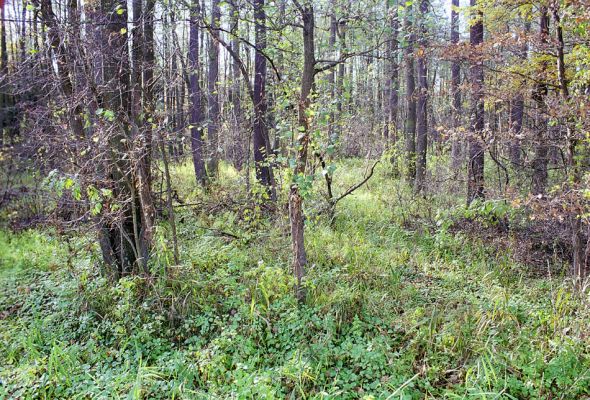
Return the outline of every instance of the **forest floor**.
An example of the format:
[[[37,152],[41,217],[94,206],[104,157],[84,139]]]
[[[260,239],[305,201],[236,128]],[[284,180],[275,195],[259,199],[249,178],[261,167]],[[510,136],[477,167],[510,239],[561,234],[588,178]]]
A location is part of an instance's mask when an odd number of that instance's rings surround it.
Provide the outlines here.
[[[270,216],[262,202],[246,201],[242,179],[225,165],[218,183],[208,194],[195,189],[190,164],[174,167],[174,185],[185,204],[178,204],[177,216],[181,263],[173,266],[170,236],[167,226],[158,227],[151,277],[124,278],[115,285],[100,275],[98,252],[92,234],[58,235],[52,228],[0,233],[0,398],[195,399],[435,399],[573,399],[590,398],[590,310],[587,297],[574,290],[567,278],[515,262],[509,247],[500,248],[455,226],[467,214],[461,196],[417,198],[381,163],[369,183],[339,203],[333,221],[318,212],[324,205],[318,191],[307,194],[306,244],[308,252],[307,302],[299,306],[293,296],[288,225],[283,207]],[[339,163],[334,177],[338,194],[362,178],[368,167],[362,159]],[[483,230],[497,219],[496,211],[515,219],[515,210],[485,205],[478,217]],[[254,198],[263,197],[263,192],[254,190]]]

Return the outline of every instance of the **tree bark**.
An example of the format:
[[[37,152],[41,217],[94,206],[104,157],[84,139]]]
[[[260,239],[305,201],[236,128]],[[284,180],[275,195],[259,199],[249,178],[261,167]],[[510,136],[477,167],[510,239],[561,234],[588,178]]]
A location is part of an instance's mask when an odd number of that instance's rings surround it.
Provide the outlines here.
[[[266,81],[267,69],[267,61],[263,53],[266,49],[266,14],[264,8],[264,0],[254,0],[255,31],[256,49],[254,65],[255,72],[254,81],[254,110],[253,133],[253,147],[256,175],[258,181],[266,187],[271,197],[275,198],[273,177],[270,162],[271,147],[269,141],[268,130],[266,125],[267,109]]]
[[[405,64],[406,86],[406,116],[405,127],[406,151],[407,173],[408,180],[413,184],[416,176],[416,127],[417,109],[415,87],[415,74],[414,51],[415,35],[412,23],[413,14],[411,3],[406,10],[406,14],[404,22],[404,30],[408,36],[408,42],[404,51],[406,66]]]
[[[462,141],[458,134],[458,130],[461,124],[462,106],[462,96],[460,88],[461,82],[461,69],[459,60],[454,59],[451,64],[451,79],[452,113],[453,135],[451,147],[452,167],[456,172],[461,167],[462,162],[461,160],[462,154]],[[452,0],[451,21],[451,46],[458,46],[460,38],[459,29],[459,15],[457,10],[460,5],[460,0]]]
[[[389,26],[391,31],[391,35],[387,47],[387,62],[385,84],[385,93],[386,97],[385,102],[386,107],[385,112],[384,137],[388,143],[396,143],[398,106],[399,98],[399,75],[398,52],[399,45],[398,40],[399,21],[398,18],[398,7],[397,0],[386,0],[387,9],[388,9]]]
[[[426,21],[428,9],[428,0],[421,0],[420,7],[420,28],[419,51],[417,58],[418,84],[417,104],[416,153],[416,167],[415,192],[422,192],[424,188],[426,177],[426,168],[428,141],[428,117],[427,113],[428,85],[426,59],[426,50],[427,44],[426,33]]]
[[[208,150],[208,173],[209,177],[214,178],[218,176],[219,152],[219,137],[220,114],[219,95],[219,46],[218,39],[221,14],[219,4],[219,0],[212,0],[211,5],[211,35],[209,43],[208,93]]]
[[[548,87],[546,83],[548,66],[546,62],[542,62],[541,67],[539,83],[537,84],[533,94],[533,98],[537,105],[537,141],[535,145],[535,157],[533,161],[532,190],[534,195],[544,194],[547,183],[548,173],[547,169],[548,153],[548,149],[546,144],[547,136],[547,107],[545,101],[548,91]],[[541,8],[540,24],[539,41],[541,45],[541,51],[547,51],[549,36],[549,24],[550,22],[547,7],[543,6]]]
[[[296,145],[297,150],[294,174],[294,179],[305,179],[308,149],[310,138],[310,120],[309,109],[311,102],[310,97],[314,83],[315,73],[315,43],[314,34],[315,26],[313,6],[309,2],[301,6],[297,0],[293,0],[300,12],[303,22],[303,44],[304,60],[298,109],[298,116],[299,134]],[[304,301],[306,295],[303,285],[307,260],[304,242],[304,229],[303,198],[297,180],[291,185],[289,199],[289,213],[290,219],[294,274],[296,279],[296,296],[299,301]]]
[[[203,126],[204,118],[202,104],[202,94],[200,86],[199,61],[199,21],[200,9],[199,0],[193,0],[190,12],[189,43],[189,53],[188,55],[190,75],[189,80],[189,94],[191,103],[190,118],[191,146],[193,163],[197,182],[203,186],[207,185],[207,176],[204,158],[204,150]]]
[[[484,75],[483,62],[480,48],[483,43],[484,30],[483,21],[483,11],[477,10],[475,14],[476,19],[472,24],[470,30],[470,44],[473,52],[472,56],[473,60],[471,64],[470,70],[472,85],[472,115],[471,132],[469,143],[468,180],[467,187],[467,203],[470,204],[474,199],[484,199],[484,156],[485,152],[484,143]],[[471,0],[469,4],[473,7],[477,7],[477,0]]]

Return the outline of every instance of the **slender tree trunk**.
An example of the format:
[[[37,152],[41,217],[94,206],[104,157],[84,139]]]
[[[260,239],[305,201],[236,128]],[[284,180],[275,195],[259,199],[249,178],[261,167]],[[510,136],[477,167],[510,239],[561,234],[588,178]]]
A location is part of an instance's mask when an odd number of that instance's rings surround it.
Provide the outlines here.
[[[418,82],[417,107],[417,127],[416,131],[417,135],[416,146],[416,171],[415,188],[416,192],[422,192],[424,188],[426,177],[426,167],[428,143],[428,113],[427,115],[428,85],[426,59],[426,49],[427,45],[426,34],[426,21],[428,10],[428,0],[421,0],[420,5],[420,28],[419,53],[417,58]]]
[[[547,183],[548,174],[547,170],[548,150],[546,143],[547,137],[547,107],[545,101],[548,91],[548,87],[545,82],[548,78],[546,75],[548,66],[546,62],[542,62],[539,82],[537,85],[533,94],[533,98],[537,105],[537,112],[538,116],[537,121],[537,140],[535,152],[535,158],[533,161],[532,192],[536,195],[544,193]],[[539,40],[542,48],[541,51],[547,51],[549,36],[549,22],[548,8],[542,5],[541,10]]]
[[[219,34],[219,27],[221,15],[220,11],[219,0],[212,0],[211,7],[211,37],[209,43],[209,58],[208,81],[208,106],[209,110],[208,121],[208,145],[209,149],[208,160],[208,173],[210,177],[214,178],[218,175],[219,152],[218,138],[220,121],[219,88],[219,46],[217,38]]]
[[[335,118],[334,143],[342,136],[343,108],[343,99],[345,91],[344,83],[346,71],[346,63],[343,62],[339,64],[336,85],[336,114]],[[338,29],[339,51],[341,54],[347,51],[346,30],[347,32],[346,20],[341,20],[338,24]]]
[[[474,53],[475,58],[471,65],[470,70],[472,86],[473,119],[471,125],[471,135],[469,141],[469,158],[468,167],[467,202],[469,204],[474,200],[480,198],[484,198],[484,156],[485,152],[484,143],[484,76],[483,61],[481,58],[481,46],[483,42],[484,31],[483,20],[483,13],[478,9],[470,29],[470,44]],[[470,0],[470,4],[473,8],[477,6],[477,0]]]
[[[243,113],[241,101],[241,83],[240,68],[237,60],[232,57],[231,67],[232,83],[230,89],[230,99],[233,109],[233,117],[234,129],[238,136],[233,144],[233,159],[235,167],[240,171],[243,167],[246,154],[249,150],[247,147],[248,139],[242,136],[244,130],[245,120]],[[238,56],[240,53],[239,32],[240,8],[237,0],[232,1],[231,30],[232,34],[231,45],[232,51]]]
[[[462,96],[460,88],[461,82],[461,69],[459,60],[454,59],[451,64],[451,77],[452,113],[453,135],[451,153],[453,170],[458,171],[462,163],[462,140],[458,135],[458,131],[461,124],[462,106]],[[459,31],[459,15],[457,10],[460,5],[460,0],[452,0],[451,21],[451,46],[458,46],[460,38]]]
[[[153,137],[152,122],[155,108],[154,99],[154,89],[155,85],[154,76],[155,61],[154,40],[154,24],[155,0],[146,0],[146,6],[144,14],[143,27],[144,46],[143,53],[143,83],[144,87],[143,100],[144,111],[146,116],[144,126],[145,154],[145,166],[147,174],[147,181],[150,186],[152,181],[151,170],[152,146]]]
[[[332,54],[336,54],[336,39],[338,27],[338,22],[336,16],[336,0],[331,0],[330,5],[330,26],[329,45],[329,49]],[[330,69],[328,77],[328,87],[330,94],[331,105],[335,103],[336,90],[335,85],[336,73],[336,69]],[[335,138],[335,116],[332,106],[331,108],[328,125],[329,142],[334,144]]]
[[[519,92],[514,100],[512,101],[510,111],[510,119],[509,126],[512,137],[509,150],[510,160],[514,168],[520,168],[521,160],[521,150],[520,139],[519,137],[522,131],[524,114],[524,109],[525,103],[523,94]],[[527,20],[525,23],[525,32],[527,36],[527,42],[525,42],[519,52],[519,59],[526,60],[528,52],[528,35],[532,24]],[[522,84],[524,88],[526,81],[523,80]]]
[[[391,83],[388,104],[388,116],[390,141],[393,143],[397,143],[398,119],[399,95],[399,63],[398,58],[399,42],[398,38],[399,22],[398,1],[396,0],[392,3],[394,8],[391,23],[392,34],[391,39],[392,52],[391,56],[390,75]]]
[[[275,199],[274,186],[269,156],[271,151],[266,123],[267,111],[266,81],[267,69],[267,61],[263,54],[266,49],[266,14],[264,8],[264,0],[254,0],[254,10],[256,41],[255,65],[254,88],[254,112],[253,135],[253,148],[256,174],[257,180],[267,188],[272,198]]]
[[[412,9],[412,3],[407,8],[404,23],[404,31],[408,36],[408,40],[404,53],[405,57],[406,91],[406,114],[405,129],[406,147],[407,169],[407,176],[412,185],[416,176],[416,127],[417,109],[415,87],[415,78],[414,51],[415,35],[412,23],[413,14]]]
[[[8,75],[8,58],[7,51],[6,30],[7,23],[5,20],[5,14],[4,7],[0,7],[0,74],[3,78],[4,81]],[[4,146],[4,132],[7,121],[7,98],[8,96],[6,86],[6,82],[0,82],[0,146]]]
[[[301,89],[298,108],[298,121],[300,133],[296,145],[297,150],[294,174],[295,182],[291,185],[289,199],[289,212],[291,227],[291,233],[293,260],[293,268],[296,280],[296,297],[302,302],[305,298],[305,291],[303,285],[307,260],[304,242],[304,227],[303,200],[297,180],[305,179],[308,150],[310,139],[310,116],[308,111],[311,104],[311,93],[314,85],[315,71],[315,44],[314,36],[315,24],[313,7],[309,2],[302,6],[297,4],[303,20],[303,43],[304,61],[301,82]]]
[[[204,186],[207,184],[207,177],[204,159],[204,149],[203,126],[204,118],[202,104],[202,94],[200,86],[199,65],[199,21],[200,9],[199,0],[194,0],[190,12],[189,51],[188,57],[189,61],[190,80],[189,93],[191,103],[190,122],[192,156],[196,179],[198,183]]]

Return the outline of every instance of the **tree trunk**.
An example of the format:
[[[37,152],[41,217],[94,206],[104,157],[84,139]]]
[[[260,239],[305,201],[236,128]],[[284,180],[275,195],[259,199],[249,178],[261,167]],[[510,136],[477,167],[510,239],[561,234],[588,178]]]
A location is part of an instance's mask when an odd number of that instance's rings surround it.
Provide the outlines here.
[[[190,75],[189,80],[189,93],[191,104],[190,121],[191,143],[192,156],[196,179],[198,183],[204,186],[207,184],[207,176],[204,159],[204,150],[203,127],[204,118],[202,104],[202,94],[200,86],[199,65],[199,21],[200,9],[199,0],[193,0],[190,12],[189,43],[189,55],[188,53]]]
[[[336,4],[335,0],[331,0],[330,5],[330,25],[329,46],[329,50],[332,54],[336,55],[336,39],[338,27],[338,22],[336,16]],[[332,106],[335,102],[336,90],[335,86],[336,71],[333,67],[329,72],[328,79],[328,89],[330,93],[330,99]],[[331,105],[328,126],[328,131],[329,143],[333,144],[336,138],[335,133],[335,113]]]
[[[426,34],[426,21],[428,9],[428,0],[421,0],[420,7],[420,26],[419,53],[417,59],[418,69],[418,86],[417,109],[416,171],[415,188],[416,192],[423,192],[426,176],[426,168],[428,141],[428,119],[427,110],[428,88],[426,57],[426,49],[427,45]]]
[[[343,100],[345,88],[344,87],[344,81],[346,69],[346,62],[341,62],[338,67],[338,71],[336,83],[336,110],[334,136],[333,141],[336,142],[342,136],[343,106]],[[338,24],[339,53],[341,54],[347,51],[346,35],[347,31],[346,20],[341,20]]]
[[[405,64],[406,74],[406,114],[405,129],[406,148],[407,176],[412,185],[416,176],[416,142],[415,138],[416,132],[417,105],[416,103],[414,63],[414,51],[415,35],[412,24],[412,3],[407,7],[404,23],[404,30],[408,36],[408,42],[404,51],[406,66]]]
[[[232,114],[234,129],[237,134],[235,141],[232,145],[232,152],[234,165],[238,170],[242,169],[246,155],[249,150],[247,147],[248,139],[243,136],[245,118],[243,114],[241,99],[240,68],[237,60],[232,57],[231,68],[232,84],[231,84],[229,97],[232,104],[233,110]],[[240,55],[240,40],[238,34],[240,15],[240,8],[236,0],[232,1],[231,29],[232,35],[231,46],[232,50],[236,55]]]
[[[254,160],[257,180],[265,186],[273,199],[275,198],[274,187],[269,155],[271,151],[266,123],[267,111],[266,83],[267,65],[267,61],[263,54],[266,49],[266,14],[264,8],[264,0],[254,0],[254,7],[256,51],[255,56],[254,97],[253,145]]]
[[[462,106],[462,99],[460,87],[461,83],[461,69],[459,60],[454,59],[451,64],[451,79],[452,113],[453,135],[451,147],[452,167],[457,173],[462,163],[462,139],[457,135],[461,124]],[[451,21],[451,44],[453,47],[458,46],[460,37],[459,32],[459,15],[457,10],[460,5],[460,0],[452,0]]]
[[[315,73],[315,53],[314,32],[315,26],[313,6],[309,3],[302,6],[296,3],[302,16],[303,24],[303,43],[304,61],[298,110],[298,116],[299,134],[296,145],[297,150],[294,174],[295,182],[291,185],[289,199],[289,213],[290,219],[294,274],[296,279],[296,296],[300,302],[305,300],[305,291],[303,285],[307,260],[304,242],[304,227],[303,200],[297,180],[305,179],[308,148],[310,140],[310,123],[309,108],[311,104],[310,97],[314,83]]]
[[[473,117],[471,125],[471,135],[469,141],[469,158],[468,167],[467,202],[469,204],[474,200],[480,198],[484,198],[484,156],[485,152],[484,143],[484,93],[483,89],[484,77],[483,61],[481,58],[481,46],[483,42],[484,27],[483,24],[483,14],[479,9],[475,15],[475,21],[473,21],[470,30],[470,43],[474,56],[470,69],[472,85],[472,110]],[[477,0],[471,0],[469,4],[473,7],[477,6]]]
[[[211,37],[209,43],[208,93],[208,146],[209,150],[208,159],[208,174],[212,179],[218,176],[219,148],[218,140],[220,120],[219,89],[219,46],[217,38],[219,34],[219,27],[221,15],[220,11],[219,0],[212,0],[211,5]]]
[[[533,162],[532,189],[533,194],[538,195],[544,193],[546,188],[548,175],[547,167],[548,155],[548,149],[546,144],[547,138],[547,107],[545,101],[548,91],[548,85],[544,82],[548,79],[547,74],[548,63],[542,61],[539,82],[536,86],[533,98],[537,105],[537,139],[535,151],[535,158]],[[549,32],[549,24],[550,22],[547,7],[543,6],[541,8],[539,40],[542,48],[540,50],[543,52],[548,50]]]

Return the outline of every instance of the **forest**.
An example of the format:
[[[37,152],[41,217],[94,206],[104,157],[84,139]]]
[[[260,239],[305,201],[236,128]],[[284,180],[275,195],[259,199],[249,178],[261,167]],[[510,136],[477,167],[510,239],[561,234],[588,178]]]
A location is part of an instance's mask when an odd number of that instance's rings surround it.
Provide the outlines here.
[[[0,399],[590,399],[590,2],[583,0],[0,0]]]

